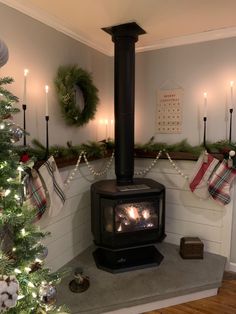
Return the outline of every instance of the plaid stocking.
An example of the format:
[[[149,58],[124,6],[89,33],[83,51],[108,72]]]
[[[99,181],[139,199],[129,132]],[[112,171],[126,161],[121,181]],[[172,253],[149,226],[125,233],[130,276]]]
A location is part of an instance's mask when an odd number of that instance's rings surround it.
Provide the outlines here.
[[[211,174],[219,162],[218,160],[211,155],[206,152],[205,152],[200,155],[195,167],[193,174],[189,181],[189,186],[192,192],[202,199],[206,199],[209,198],[208,185],[208,180]]]
[[[231,185],[236,175],[236,169],[232,167],[233,168],[229,168],[226,160],[223,160],[222,162],[216,170],[212,175],[209,181],[209,184],[208,189],[210,194],[213,198],[215,200],[222,205],[226,205],[230,202],[231,198],[230,197],[230,191]]]
[[[36,208],[37,214],[37,219],[40,219],[44,213],[46,209],[47,203],[45,191],[44,187],[43,187],[41,179],[39,175],[36,170],[32,169],[29,175],[25,179],[26,186],[27,192],[27,197],[31,204]]]
[[[49,215],[54,216],[58,214],[62,208],[65,202],[64,185],[62,181],[61,176],[59,172],[55,161],[52,155],[39,169],[39,172],[42,178],[47,189],[48,195],[50,199]]]

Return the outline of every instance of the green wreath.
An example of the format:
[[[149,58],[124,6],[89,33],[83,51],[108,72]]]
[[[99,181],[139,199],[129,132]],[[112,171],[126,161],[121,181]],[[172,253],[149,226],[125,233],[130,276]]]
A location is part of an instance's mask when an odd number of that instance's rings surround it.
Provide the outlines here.
[[[94,118],[96,112],[97,106],[99,100],[98,95],[98,90],[93,84],[91,75],[86,71],[80,68],[76,64],[71,66],[63,66],[59,67],[55,83],[59,101],[62,111],[62,113],[67,123],[68,124],[77,126],[81,126],[87,123],[89,120]],[[79,87],[82,93],[84,101],[84,108],[81,110],[78,105],[76,107],[76,86]]]

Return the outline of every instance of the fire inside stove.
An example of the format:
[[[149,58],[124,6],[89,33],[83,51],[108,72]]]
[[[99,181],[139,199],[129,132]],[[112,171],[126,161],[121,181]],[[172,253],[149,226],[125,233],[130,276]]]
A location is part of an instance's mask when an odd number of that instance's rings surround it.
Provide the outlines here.
[[[158,224],[158,218],[157,214],[153,205],[149,203],[144,202],[142,203],[119,205],[116,208],[115,220],[116,232],[126,232],[142,230],[149,229],[157,228]]]
[[[116,233],[124,233],[158,228],[158,214],[157,209],[156,211],[157,206],[156,202],[149,202],[143,201],[145,202],[131,203],[117,204],[114,209],[115,219],[115,223],[114,225]],[[113,232],[112,216],[108,213],[111,213],[111,208],[105,208],[105,227],[106,231]]]

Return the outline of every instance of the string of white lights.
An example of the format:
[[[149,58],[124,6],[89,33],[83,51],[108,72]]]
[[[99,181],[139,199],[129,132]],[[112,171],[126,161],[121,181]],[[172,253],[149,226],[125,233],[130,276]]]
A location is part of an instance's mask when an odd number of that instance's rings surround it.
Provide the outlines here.
[[[114,151],[112,154],[104,169],[104,170],[98,172],[92,167],[87,158],[85,150],[84,152],[83,150],[80,154],[76,164],[74,168],[71,172],[68,178],[65,182],[65,186],[68,186],[71,181],[74,177],[79,168],[80,163],[82,158],[83,157],[86,164],[90,172],[95,176],[102,176],[106,174],[110,168],[112,164],[114,157]],[[143,170],[135,172],[134,174],[137,175],[143,176],[147,174],[156,164],[162,154],[163,150],[160,150],[156,157],[151,163],[150,165]],[[177,173],[187,180],[190,178],[186,175],[184,173],[176,164],[171,158],[169,154],[169,153],[164,150],[165,153],[170,163]]]
[[[165,151],[165,153],[170,163],[174,169],[175,169],[177,173],[181,175],[184,179],[188,180],[189,178],[188,176],[183,173],[184,172],[180,170],[180,169],[171,158],[168,152]]]
[[[83,155],[85,162],[87,166],[91,173],[95,176],[102,176],[106,174],[110,168],[113,161],[114,155],[114,150],[113,152],[103,171],[98,172],[94,170],[94,169],[90,164],[86,156],[86,154],[84,151]]]
[[[74,177],[79,167],[81,160],[82,157],[84,153],[84,151],[82,151],[79,156],[76,164],[74,168],[71,172],[68,178],[65,182],[65,184],[64,182],[65,186],[66,188]]]
[[[148,167],[143,170],[135,172],[135,175],[145,175],[154,167],[156,163],[159,159],[162,153],[162,150],[160,150],[156,157]]]
[[[79,168],[80,163],[82,158],[83,157],[88,168],[91,173],[95,176],[101,176],[106,174],[110,168],[114,158],[114,151],[112,154],[104,169],[105,170],[99,171],[101,172],[95,171],[95,170],[90,164],[87,158],[86,153],[85,151],[82,151],[79,156],[76,164],[74,168],[70,173],[69,177],[68,178],[64,183],[65,187],[67,187],[74,177]]]

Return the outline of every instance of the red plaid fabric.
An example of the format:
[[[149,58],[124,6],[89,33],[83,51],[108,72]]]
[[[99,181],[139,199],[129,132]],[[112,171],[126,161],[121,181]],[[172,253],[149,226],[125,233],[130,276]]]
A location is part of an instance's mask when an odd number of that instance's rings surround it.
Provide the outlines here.
[[[36,208],[37,214],[37,219],[40,219],[44,213],[47,207],[47,203],[45,191],[43,186],[42,183],[41,179],[39,175],[35,176],[30,175],[28,179],[27,186],[28,194],[28,198],[33,206]]]
[[[208,185],[208,180],[217,165],[218,165],[219,161],[211,155],[205,152],[200,155],[198,160],[195,166],[192,177],[190,178],[189,183],[190,190],[194,193],[199,197],[203,199],[205,199],[209,198]]]
[[[229,168],[226,160],[223,160],[222,162],[210,178],[209,181],[208,189],[210,194],[213,198],[215,200],[220,204],[222,205],[226,205],[231,202],[229,201],[231,200],[230,195],[230,191],[231,185],[236,175],[236,169],[234,168]]]

